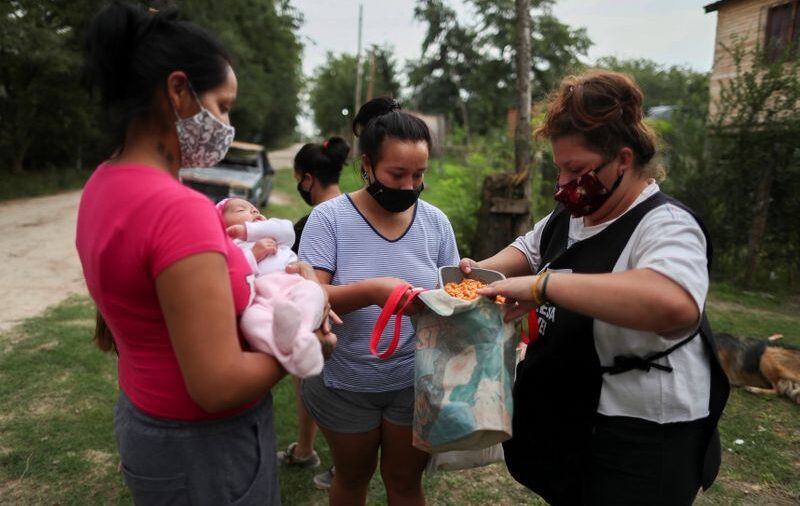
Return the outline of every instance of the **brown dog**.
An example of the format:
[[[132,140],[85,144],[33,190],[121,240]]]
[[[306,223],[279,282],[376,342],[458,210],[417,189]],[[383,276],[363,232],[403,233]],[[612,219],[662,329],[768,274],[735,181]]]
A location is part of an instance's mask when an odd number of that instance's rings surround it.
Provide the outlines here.
[[[725,333],[718,333],[714,335],[717,346],[720,362],[732,385],[741,386],[752,393],[784,395],[800,405],[800,349],[791,346],[775,343],[771,339],[741,338]]]

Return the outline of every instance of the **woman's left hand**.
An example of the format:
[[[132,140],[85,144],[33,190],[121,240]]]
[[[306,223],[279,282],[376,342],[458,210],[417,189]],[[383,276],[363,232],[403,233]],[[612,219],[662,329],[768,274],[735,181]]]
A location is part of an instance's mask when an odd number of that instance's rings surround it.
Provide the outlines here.
[[[505,297],[507,306],[510,306],[503,317],[506,322],[511,321],[527,314],[538,306],[534,301],[534,296],[533,292],[536,276],[520,276],[494,282],[486,287],[477,290],[478,294],[493,299],[498,295]]]

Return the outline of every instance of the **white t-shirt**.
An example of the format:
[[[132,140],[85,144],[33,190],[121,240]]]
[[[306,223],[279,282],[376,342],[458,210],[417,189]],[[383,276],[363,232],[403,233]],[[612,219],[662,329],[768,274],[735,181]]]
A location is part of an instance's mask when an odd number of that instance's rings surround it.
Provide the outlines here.
[[[709,415],[710,377],[709,357],[699,336],[654,363],[673,367],[672,374],[652,368],[649,372],[634,370],[615,375],[604,374],[598,412],[605,415],[634,417],[661,423],[688,421],[704,418]],[[709,285],[705,237],[700,227],[691,214],[673,204],[666,204],[649,211],[637,226],[613,268],[613,272],[644,268],[649,268],[668,277],[686,289],[702,313]],[[612,365],[615,355],[633,355],[641,357],[668,349],[693,333],[697,329],[666,338],[652,332],[624,328],[594,319],[594,336],[595,346],[601,365]],[[535,224],[534,229],[518,239],[511,245],[526,254],[532,272],[538,272],[541,262],[540,239],[549,215]],[[610,225],[614,220],[593,226],[585,226],[582,218],[570,218],[567,247],[597,234]],[[636,206],[660,190],[658,185],[652,181],[630,207]]]

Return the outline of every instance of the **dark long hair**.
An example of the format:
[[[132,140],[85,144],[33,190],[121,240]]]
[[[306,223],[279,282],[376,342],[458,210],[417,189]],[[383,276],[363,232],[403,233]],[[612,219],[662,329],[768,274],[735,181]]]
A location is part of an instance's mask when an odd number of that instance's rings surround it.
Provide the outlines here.
[[[164,87],[165,80],[172,71],[184,71],[194,91],[199,94],[216,87],[224,82],[232,57],[214,35],[195,24],[177,19],[178,11],[173,8],[150,14],[142,7],[115,0],[96,14],[90,23],[85,40],[81,73],[81,82],[91,93],[95,88],[99,89],[104,107],[109,117],[117,142],[121,145],[127,128],[132,120],[151,112],[154,94]]]
[[[401,110],[400,104],[389,96],[382,96],[373,99],[363,105],[359,110],[353,121],[352,130],[358,138],[358,144],[360,152],[367,156],[373,166],[377,164],[380,158],[382,144],[387,137],[403,141],[425,141],[430,152],[432,144],[431,135],[427,125],[422,119]]]

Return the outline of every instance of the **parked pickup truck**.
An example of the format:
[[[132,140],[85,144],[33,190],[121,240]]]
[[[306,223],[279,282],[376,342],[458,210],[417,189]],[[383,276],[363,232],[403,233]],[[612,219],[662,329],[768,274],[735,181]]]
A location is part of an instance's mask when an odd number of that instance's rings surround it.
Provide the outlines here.
[[[234,141],[231,146],[225,158],[215,166],[200,168],[181,168],[180,177],[184,184],[201,192],[215,202],[227,197],[233,197],[244,198],[257,207],[263,207],[267,205],[273,185],[274,171],[269,162],[264,146],[252,143]]]

